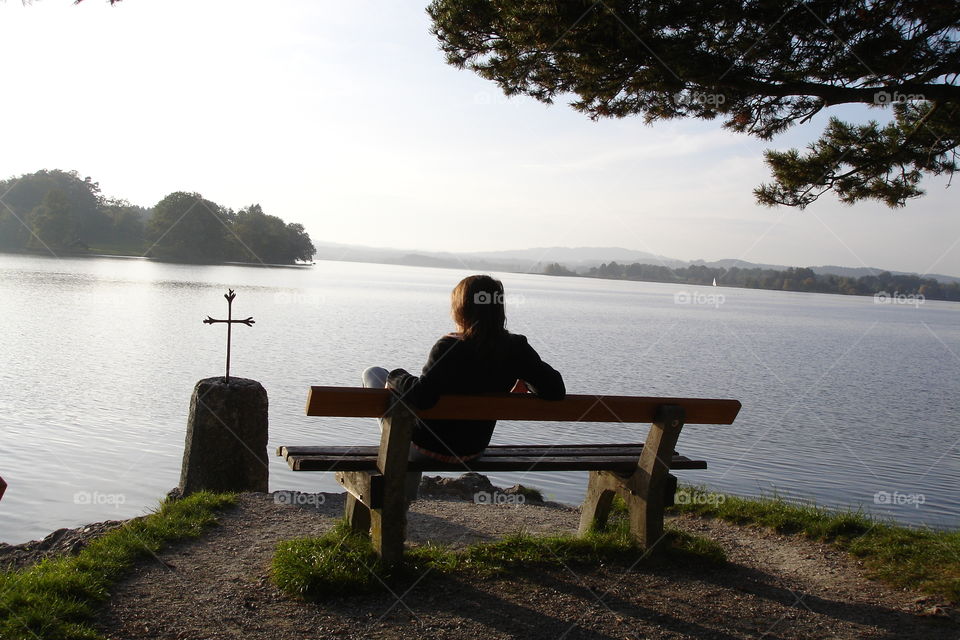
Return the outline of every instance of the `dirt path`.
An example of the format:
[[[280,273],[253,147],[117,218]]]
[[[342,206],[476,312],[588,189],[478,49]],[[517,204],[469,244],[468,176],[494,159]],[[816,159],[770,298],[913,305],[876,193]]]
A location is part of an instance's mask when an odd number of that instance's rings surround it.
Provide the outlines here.
[[[269,494],[245,494],[236,508],[222,515],[222,524],[199,540],[172,547],[153,560],[144,561],[116,587],[100,618],[100,632],[115,639],[164,638],[190,639],[355,637],[360,638],[714,638],[960,638],[960,624],[943,618],[918,615],[933,604],[913,593],[894,590],[865,578],[859,566],[845,554],[809,541],[687,516],[672,520],[675,526],[717,540],[727,552],[729,563],[723,567],[665,566],[626,571],[621,567],[533,569],[513,578],[485,581],[431,576],[404,593],[337,599],[319,604],[300,603],[281,594],[269,583],[268,568],[275,544],[281,540],[322,533],[342,514],[343,497],[321,493],[323,504],[308,508],[279,503]],[[415,502],[409,518],[410,542],[430,540],[458,545],[495,538],[524,527],[529,532],[573,531],[579,518],[576,510],[557,506],[499,506],[435,500]]]

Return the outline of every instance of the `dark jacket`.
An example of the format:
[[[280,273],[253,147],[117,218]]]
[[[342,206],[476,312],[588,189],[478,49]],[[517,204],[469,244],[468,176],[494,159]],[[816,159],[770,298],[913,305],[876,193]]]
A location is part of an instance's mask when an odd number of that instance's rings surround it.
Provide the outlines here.
[[[441,394],[467,394],[510,391],[518,379],[525,381],[530,391],[544,399],[557,400],[565,398],[565,387],[560,373],[544,362],[523,335],[507,333],[497,348],[482,352],[475,344],[452,335],[444,336],[433,347],[420,377],[413,376],[403,369],[390,371],[388,382],[409,405],[418,409],[426,409],[434,406]],[[447,456],[467,456],[481,453],[490,442],[496,421],[440,420],[421,420],[414,428],[412,442],[421,448]]]

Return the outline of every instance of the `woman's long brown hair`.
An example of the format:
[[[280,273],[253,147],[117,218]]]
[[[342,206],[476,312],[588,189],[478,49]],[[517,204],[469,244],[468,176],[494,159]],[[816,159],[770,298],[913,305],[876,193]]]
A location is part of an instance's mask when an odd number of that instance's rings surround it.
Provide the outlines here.
[[[461,280],[451,292],[452,317],[462,330],[463,341],[473,342],[483,349],[496,347],[500,338],[507,334],[506,325],[503,286],[500,281],[486,275],[473,275]]]

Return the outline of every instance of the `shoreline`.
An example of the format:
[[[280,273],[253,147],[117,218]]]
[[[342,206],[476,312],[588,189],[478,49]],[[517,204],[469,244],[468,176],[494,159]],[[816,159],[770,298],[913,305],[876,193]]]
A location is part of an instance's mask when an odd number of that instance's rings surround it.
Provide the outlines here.
[[[705,496],[723,496],[726,501],[730,499],[744,503],[759,504],[775,502],[797,510],[813,510],[838,517],[850,516],[861,517],[872,522],[905,531],[960,535],[960,526],[950,527],[897,521],[889,517],[864,510],[861,504],[856,510],[852,507],[828,507],[819,505],[812,500],[784,498],[775,492],[769,495],[744,495],[710,491],[704,486],[680,485],[679,490],[696,492]],[[123,518],[90,522],[57,528],[41,538],[15,542],[0,541],[0,572],[4,569],[4,558],[19,553],[31,553],[41,556],[48,552],[56,553],[68,548],[78,539],[82,539],[91,534],[99,535],[128,522],[143,519],[145,514]],[[425,476],[424,481],[432,483],[426,488],[421,488],[421,494],[427,499],[470,501],[472,492],[465,489],[463,477],[458,478],[435,476],[436,480],[442,479],[450,481],[447,486],[439,486],[432,477]],[[265,494],[273,496],[294,496],[293,503],[313,504],[317,496],[344,496],[344,493],[319,492],[313,493],[289,489],[278,489]],[[668,515],[681,511],[694,512],[711,512],[710,501],[697,504],[677,505],[666,510]],[[535,500],[534,504],[579,511],[580,504],[549,500]],[[491,490],[509,495],[517,490],[513,487],[504,489],[492,486]],[[168,499],[179,489],[173,489],[165,495]]]
[[[753,502],[762,502],[774,500],[799,509],[810,508],[817,509],[836,515],[857,514],[876,522],[911,531],[929,531],[941,533],[960,533],[960,525],[950,526],[948,524],[902,521],[881,513],[872,512],[866,509],[866,504],[829,506],[821,505],[809,498],[792,498],[782,496],[775,491],[758,495],[712,491],[707,487],[700,485],[679,485],[683,488],[695,489],[714,495],[722,495],[731,498]],[[131,515],[127,517],[111,518],[93,522],[82,522],[69,524],[52,530],[40,537],[13,542],[0,539],[0,571],[3,566],[3,555],[6,549],[31,545],[39,548],[41,543],[50,544],[49,540],[67,532],[81,531],[85,528],[110,523],[121,523],[144,517],[140,515]],[[550,504],[578,510],[582,502],[565,502],[561,500],[549,500]],[[276,489],[270,494],[295,493],[303,496],[318,495],[322,492],[316,494],[290,489]]]
[[[222,262],[192,262],[168,260],[142,255],[122,253],[101,253],[96,249],[88,251],[62,251],[58,253],[41,250],[24,250],[20,251],[7,249],[1,249],[0,255],[11,255],[41,257],[58,259],[63,258],[101,258],[125,260],[140,260],[165,264],[171,264],[193,266],[248,266],[262,268],[292,268],[297,269],[315,266],[315,262],[301,264],[297,263],[291,264],[272,264],[256,262],[238,262],[234,261]]]

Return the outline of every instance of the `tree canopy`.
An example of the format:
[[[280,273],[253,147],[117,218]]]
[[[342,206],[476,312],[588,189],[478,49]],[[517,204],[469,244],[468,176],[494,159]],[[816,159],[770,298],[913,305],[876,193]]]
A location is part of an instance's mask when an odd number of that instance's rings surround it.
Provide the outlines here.
[[[148,255],[160,259],[189,262],[241,261],[268,264],[291,264],[298,260],[310,260],[316,251],[303,226],[264,213],[260,205],[255,204],[237,212],[204,198],[199,194],[179,191],[170,194],[150,209],[102,196],[97,182],[72,171],[43,170],[0,181],[0,250],[85,251],[89,249],[104,252]]]
[[[254,204],[238,212],[231,220],[235,239],[234,251],[244,255],[246,260],[254,260],[269,263],[280,263],[295,260],[310,260],[316,250],[300,223],[286,223],[279,217],[265,214],[259,204]]]
[[[156,205],[147,224],[146,233],[150,256],[170,260],[193,262],[239,261],[266,264],[289,264],[299,260],[310,260],[316,250],[302,225],[294,223],[287,224],[281,218],[265,214],[259,204],[254,204],[236,213],[195,193],[176,192],[167,196]]]
[[[31,174],[0,181],[0,248],[11,249],[33,248],[47,246],[52,249],[64,249],[82,245],[86,242],[95,241],[108,244],[114,241],[114,219],[134,214],[129,204],[104,199],[101,195],[99,185],[89,177],[81,178],[78,173],[58,170],[42,170]],[[104,212],[103,206],[112,207],[114,218]]]
[[[166,260],[187,261],[220,262],[228,258],[230,241],[227,218],[228,212],[214,202],[204,199],[199,193],[174,192],[162,199],[154,208],[153,213],[146,226],[146,239],[149,244],[148,255]]]
[[[780,3],[758,0],[435,0],[426,8],[447,63],[470,70],[498,84],[506,95],[527,95],[546,103],[566,94],[575,95],[572,107],[594,119],[640,115],[648,122],[673,118],[723,119],[724,127],[766,140],[836,104],[857,103],[888,110],[892,121],[851,124],[832,117],[820,137],[805,150],[767,151],[764,156],[774,179],[753,191],[761,204],[805,207],[831,189],[846,204],[873,198],[895,208],[924,193],[918,184],[924,175],[954,174],[960,142],[960,41],[960,4],[953,0],[812,0]]]

